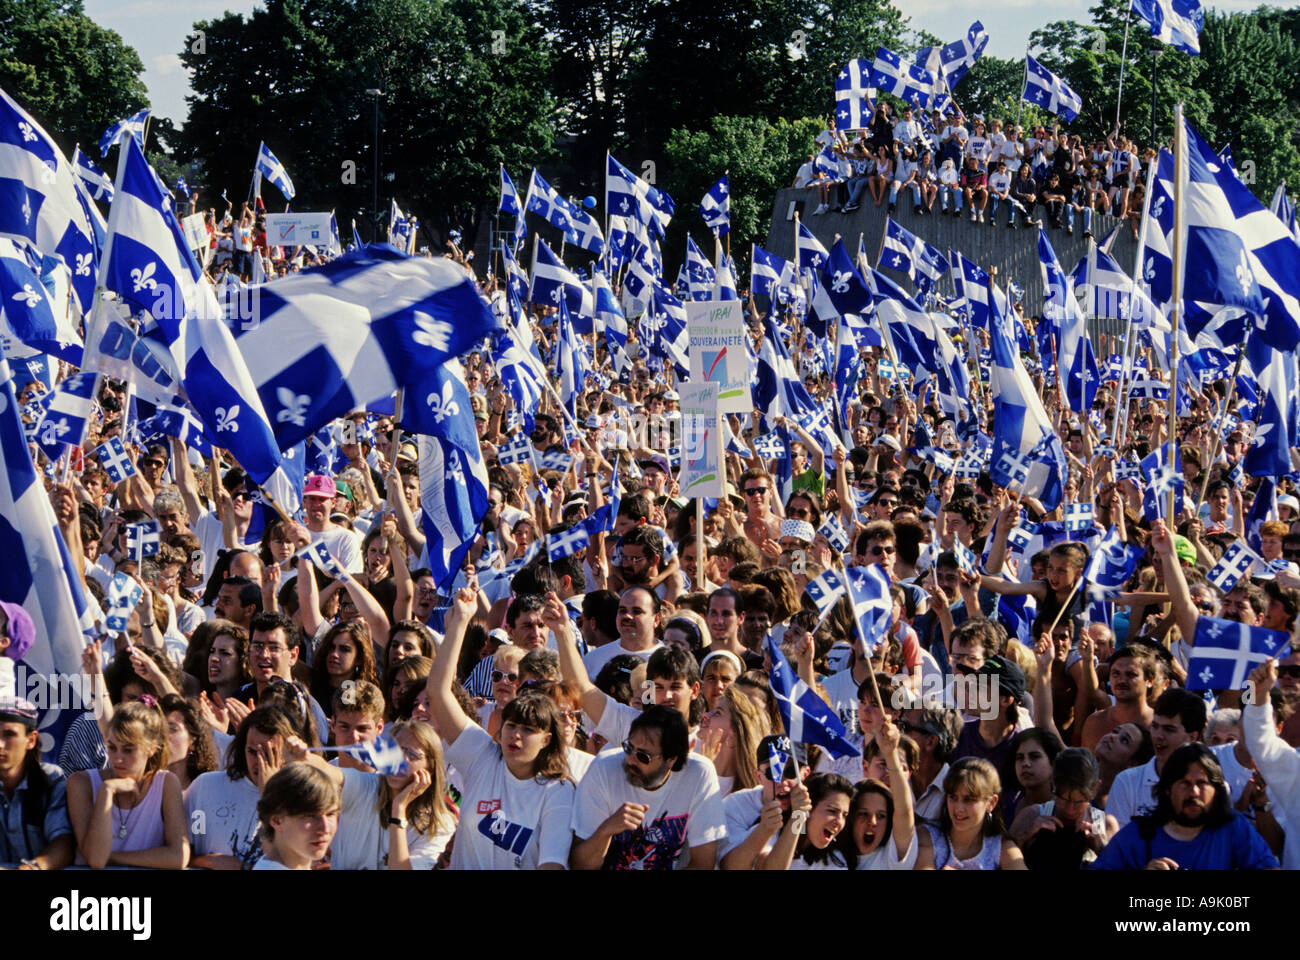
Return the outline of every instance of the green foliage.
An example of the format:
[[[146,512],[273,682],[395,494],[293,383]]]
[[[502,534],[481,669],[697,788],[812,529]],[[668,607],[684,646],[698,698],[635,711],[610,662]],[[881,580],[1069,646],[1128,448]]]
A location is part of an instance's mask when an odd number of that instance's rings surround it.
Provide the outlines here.
[[[139,76],[145,68],[138,55],[114,32],[100,27],[85,14],[80,0],[0,0],[0,86],[40,122],[67,154],[78,141],[89,154],[103,132],[110,124],[149,105],[145,88]]]
[[[674,129],[665,146],[664,184],[677,201],[677,211],[664,246],[665,275],[672,278],[684,255],[686,230],[700,242],[709,234],[698,215],[698,204],[707,189],[726,171],[729,175],[731,190],[731,248],[741,270],[748,266],[750,243],[765,242],[775,191],[792,183],[795,171],[814,149],[815,136],[824,128],[821,119],[809,117],[790,121],[779,118],[773,122],[745,116],[715,116],[705,130]],[[702,249],[712,257],[710,245],[701,243]]]

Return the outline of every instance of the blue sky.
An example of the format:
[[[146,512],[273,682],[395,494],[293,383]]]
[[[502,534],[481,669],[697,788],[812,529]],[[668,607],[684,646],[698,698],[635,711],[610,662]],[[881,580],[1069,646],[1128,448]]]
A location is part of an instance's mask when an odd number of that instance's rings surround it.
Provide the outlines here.
[[[194,21],[216,17],[227,11],[248,15],[259,4],[248,0],[84,0],[85,11],[98,23],[118,32],[139,54],[146,67],[144,79],[155,111],[181,124],[188,109],[183,97],[190,92],[187,74],[176,56]],[[1092,0],[997,0],[992,4],[967,0],[898,0],[898,4],[916,28],[926,29],[946,42],[963,37],[970,22],[980,18],[990,35],[988,52],[1007,59],[1022,55],[1030,32],[1054,21],[1069,19],[1086,21]],[[1223,11],[1249,10],[1259,5],[1251,0],[1218,0],[1212,5]],[[1281,3],[1274,6],[1290,7],[1296,4]]]

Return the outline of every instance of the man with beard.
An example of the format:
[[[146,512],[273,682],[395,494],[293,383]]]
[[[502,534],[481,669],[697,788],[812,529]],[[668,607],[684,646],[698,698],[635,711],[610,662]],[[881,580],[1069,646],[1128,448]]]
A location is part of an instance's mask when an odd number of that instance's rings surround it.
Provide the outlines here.
[[[760,855],[769,851],[791,813],[791,793],[810,773],[802,745],[792,745],[788,737],[781,735],[769,735],[759,742],[756,752],[756,763],[763,783],[759,786],[733,792],[724,799],[723,804],[726,820],[726,836],[720,847],[720,869],[751,870]],[[778,782],[773,779],[771,756],[774,751],[779,756],[787,757]]]
[[[605,751],[593,761],[579,786],[573,813],[574,842],[570,863],[572,869],[640,870],[714,869],[719,844],[726,835],[722,798],[712,762],[690,751],[687,723],[680,711],[665,704],[651,707],[634,720],[620,756],[617,751]]]
[[[1157,806],[1151,816],[1139,817],[1124,827],[1104,849],[1095,864],[1098,869],[1198,870],[1255,869],[1279,869],[1278,861],[1246,818],[1233,811],[1229,791],[1219,763],[1211,749],[1200,743],[1186,743],[1169,754],[1156,787]]]

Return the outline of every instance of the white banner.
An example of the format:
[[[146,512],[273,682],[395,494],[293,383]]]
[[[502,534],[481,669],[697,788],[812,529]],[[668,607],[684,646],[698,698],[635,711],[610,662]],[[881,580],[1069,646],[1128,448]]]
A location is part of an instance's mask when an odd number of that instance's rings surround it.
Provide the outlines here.
[[[717,382],[689,382],[678,385],[682,417],[682,459],[678,479],[680,496],[688,498],[703,497],[720,497],[724,495],[725,478],[722,463],[722,444]]]
[[[331,213],[290,213],[286,214],[266,214],[266,233],[268,246],[327,246],[332,242]]]
[[[192,250],[202,250],[208,247],[211,242],[205,226],[203,213],[195,213],[182,219],[181,223],[188,246]]]
[[[718,383],[718,412],[723,413],[751,413],[753,406],[750,390],[748,358],[745,342],[747,335],[741,301],[701,301],[684,303],[687,313],[691,380],[697,383]]]

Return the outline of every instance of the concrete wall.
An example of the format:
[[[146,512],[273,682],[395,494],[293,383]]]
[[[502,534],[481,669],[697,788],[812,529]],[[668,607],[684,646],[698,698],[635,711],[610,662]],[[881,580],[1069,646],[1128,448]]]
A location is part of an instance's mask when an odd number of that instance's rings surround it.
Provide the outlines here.
[[[1037,251],[1037,229],[1008,229],[999,210],[999,225],[971,223],[967,216],[913,215],[909,192],[900,195],[894,218],[903,227],[941,251],[956,250],[991,273],[1004,290],[1011,278],[1025,290],[1025,314],[1038,316],[1043,295],[1043,279]],[[817,189],[796,190],[786,188],[778,192],[765,248],[783,258],[794,259],[794,212],[829,250],[839,233],[852,255],[856,253],[860,233],[872,266],[877,263],[886,225],[887,205],[876,207],[868,194],[863,195],[863,208],[849,214],[828,213],[810,216],[817,205]],[[1047,228],[1049,239],[1064,270],[1069,273],[1088,251],[1079,221],[1072,236],[1062,229]],[[1132,268],[1136,244],[1127,228],[1122,228],[1111,253],[1126,270]],[[1094,217],[1094,232],[1101,241],[1117,221],[1113,217]],[[1093,332],[1123,333],[1123,326],[1119,321],[1103,320],[1092,323]],[[885,272],[911,292],[910,280],[892,271]],[[951,284],[946,280],[940,289],[951,294]],[[738,259],[747,256],[737,250]]]

